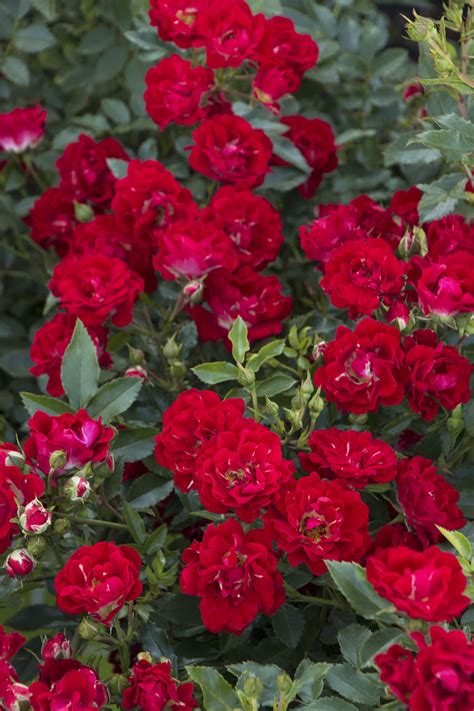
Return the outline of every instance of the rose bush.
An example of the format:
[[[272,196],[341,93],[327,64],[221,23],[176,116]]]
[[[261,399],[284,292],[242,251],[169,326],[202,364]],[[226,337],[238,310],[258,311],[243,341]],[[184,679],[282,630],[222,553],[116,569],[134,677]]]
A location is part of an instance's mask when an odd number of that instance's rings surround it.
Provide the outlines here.
[[[469,711],[474,707],[472,474],[474,417],[471,395],[473,316],[473,7],[467,0],[449,0],[444,9],[425,0],[407,22],[374,0],[195,0],[103,0],[62,3],[49,0],[5,0],[0,7],[0,92],[5,108],[0,115],[0,276],[0,708],[7,711],[125,709],[152,711],[343,711],[408,708],[414,711]]]

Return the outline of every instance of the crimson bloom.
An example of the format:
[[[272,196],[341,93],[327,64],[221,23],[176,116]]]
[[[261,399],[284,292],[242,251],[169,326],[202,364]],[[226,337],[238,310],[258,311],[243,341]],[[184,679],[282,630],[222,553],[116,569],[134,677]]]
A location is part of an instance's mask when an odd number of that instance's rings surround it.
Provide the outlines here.
[[[179,684],[171,676],[171,666],[169,662],[163,662],[156,664],[152,664],[144,659],[136,662],[132,668],[128,687],[123,691],[122,706],[126,710],[138,708],[144,711],[156,711],[167,708],[171,711],[189,711],[198,706],[193,697],[194,684],[190,683]]]
[[[150,0],[151,9],[149,13],[151,25],[157,27],[159,36],[164,40],[173,42],[178,46],[182,48],[188,48],[202,45],[202,40],[196,30],[196,19],[200,13],[209,12],[209,0],[194,0],[190,6],[189,0]]]
[[[206,528],[202,542],[195,541],[183,553],[184,566],[180,579],[181,588],[184,593],[201,597],[200,609],[204,625],[212,632],[230,632],[239,636],[261,611],[267,615],[273,615],[285,600],[281,575],[277,570],[277,559],[272,550],[271,539],[264,530],[250,530],[244,534],[241,524],[231,518],[217,526],[212,524]]]
[[[439,257],[439,263],[430,263],[419,258],[416,265],[420,270],[420,276],[414,281],[420,305],[425,315],[451,316],[474,311],[474,255],[466,251],[458,251],[447,256]]]
[[[226,183],[230,183],[239,188],[249,188],[262,184],[269,169],[269,164],[272,153],[272,142],[261,129],[255,129],[243,118],[231,115],[223,114],[204,120],[193,133],[194,144],[189,157],[189,164],[195,170],[215,180]]]
[[[63,568],[56,576],[54,585],[57,596],[57,604],[60,609],[69,614],[87,613],[105,625],[110,625],[113,618],[126,602],[134,600],[141,594],[142,588],[139,573],[142,562],[138,552],[126,545],[117,546],[114,542],[103,541],[90,546],[81,546],[69,559]]]
[[[73,201],[70,195],[62,188],[50,187],[35,202],[28,215],[25,219],[25,223],[30,227],[32,240],[45,249],[53,247],[59,256],[64,256],[69,251],[71,238],[77,223]]]
[[[428,246],[428,256],[430,260],[435,263],[441,262],[445,257],[460,251],[469,253],[474,255],[474,224],[467,221],[465,217],[458,215],[448,215],[448,216],[432,222],[427,225],[426,234]]]
[[[30,703],[33,711],[54,711],[61,708],[66,708],[72,711],[93,711],[97,709],[101,709],[107,704],[108,696],[106,688],[100,681],[95,671],[91,668],[73,659],[47,659],[40,668],[40,679],[32,683],[29,688],[30,696]]]
[[[289,67],[297,76],[302,77],[305,72],[316,64],[319,52],[318,45],[309,35],[296,32],[292,19],[280,16],[276,16],[265,20],[264,34],[257,48],[255,57],[259,64],[264,66],[268,63],[276,64]]]
[[[368,507],[361,499],[360,494],[335,481],[324,481],[315,473],[297,480],[291,480],[281,491],[274,504],[264,516],[265,526],[279,548],[287,552],[289,561],[294,567],[304,563],[316,575],[322,575],[327,569],[323,559],[358,561],[371,544],[368,532]]]
[[[12,153],[21,153],[30,148],[34,148],[41,140],[44,134],[47,111],[42,109],[39,104],[32,108],[16,108],[9,112],[0,114],[0,150]]]

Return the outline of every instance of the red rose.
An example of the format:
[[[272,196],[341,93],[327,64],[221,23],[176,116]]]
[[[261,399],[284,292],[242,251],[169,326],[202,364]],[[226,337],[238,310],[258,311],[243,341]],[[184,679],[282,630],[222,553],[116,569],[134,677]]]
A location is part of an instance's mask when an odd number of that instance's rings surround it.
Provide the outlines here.
[[[427,329],[416,331],[404,339],[404,348],[406,352],[405,360],[409,374],[407,389],[408,402],[413,411],[421,415],[424,420],[428,421],[434,418],[438,412],[440,406],[451,411],[460,403],[467,403],[470,398],[470,388],[469,384],[472,368],[468,360],[460,354],[454,347],[446,346],[438,340],[435,331]]]
[[[219,525],[209,525],[204,534],[202,542],[195,541],[183,553],[184,566],[180,579],[181,588],[184,593],[201,597],[200,609],[204,625],[213,633],[228,632],[239,635],[262,612],[267,615],[273,615],[285,600],[281,575],[277,570],[277,559],[272,550],[271,540],[264,530],[250,530],[244,534],[241,524],[235,520],[230,519]]]
[[[193,698],[194,685],[190,683],[179,684],[171,676],[171,666],[169,662],[164,662],[153,664],[143,659],[134,664],[129,679],[129,686],[123,691],[122,706],[126,710],[138,708],[144,711],[156,711],[167,708],[171,711],[189,711],[199,705]]]
[[[247,3],[242,0],[222,0],[218,3],[210,3],[210,7],[197,15],[195,29],[206,49],[206,65],[211,68],[238,67],[255,53],[256,48],[263,36],[265,25],[265,17],[261,14],[253,15]]]
[[[0,660],[0,701],[1,707],[7,711],[15,711],[22,708],[30,707],[28,703],[29,699],[29,691],[27,686],[20,683],[16,671],[13,666],[4,660]]]
[[[221,431],[212,439],[200,447],[196,462],[196,478],[197,488],[202,505],[206,510],[218,513],[233,511],[242,520],[248,523],[258,519],[262,508],[268,507],[281,487],[290,479],[295,470],[293,463],[283,458],[280,437],[249,418],[241,421],[241,429],[234,428],[230,431]]]
[[[115,196],[112,202],[112,209],[119,225],[125,233],[141,235],[154,246],[154,236],[177,220],[191,219],[198,214],[198,209],[189,190],[181,186],[172,175],[160,162],[152,160],[143,161],[133,160],[129,163],[127,176],[117,182],[115,186]]]
[[[71,644],[64,634],[58,633],[44,642],[41,651],[42,660],[52,660],[65,658],[66,659],[71,658],[72,654]]]
[[[0,150],[12,153],[21,153],[28,149],[34,148],[41,140],[44,134],[47,112],[38,105],[32,108],[16,108],[7,113],[0,114]]]
[[[419,278],[415,278],[415,287],[417,291],[419,303],[425,315],[449,316],[474,311],[474,255],[466,251],[458,251],[445,257],[440,257],[440,263],[430,263],[420,258],[412,259],[416,266],[416,271],[420,271]]]
[[[61,306],[81,319],[86,326],[100,326],[110,317],[113,324],[120,328],[128,325],[132,319],[132,312],[135,301],[144,289],[144,283],[141,277],[129,269],[127,265],[119,259],[98,255],[68,256],[55,267],[49,287],[52,292],[59,300]]]
[[[15,550],[8,555],[4,565],[5,570],[10,578],[19,577],[21,578],[30,574],[36,566],[36,561],[26,548],[20,548]]]
[[[474,225],[465,221],[465,217],[458,215],[450,215],[427,224],[426,234],[428,245],[428,258],[435,263],[441,261],[447,256],[460,251],[468,252],[474,255]]]
[[[264,106],[275,114],[279,114],[280,110],[280,106],[276,100],[287,94],[294,93],[299,88],[301,81],[300,77],[288,66],[277,63],[268,63],[261,65],[253,82],[253,94],[257,100],[261,102]]]
[[[401,523],[383,525],[377,533],[373,542],[372,553],[374,553],[381,549],[391,548],[395,546],[404,546],[414,550],[422,550],[423,547],[419,539]]]
[[[328,343],[323,351],[324,365],[317,369],[314,376],[314,382],[324,390],[328,400],[335,403],[341,411],[359,414],[375,411],[382,405],[396,405],[401,403],[404,397],[404,384],[406,380],[406,372],[403,352],[401,348],[399,331],[394,327],[382,324],[370,318],[366,318],[359,322],[353,332],[344,326],[337,327],[335,340]]]
[[[45,488],[44,481],[36,474],[24,474],[18,467],[4,464],[0,464],[0,553],[4,552],[10,545],[13,537],[18,531],[17,525],[12,520],[18,517],[18,506],[24,507],[31,501],[38,499],[43,495]]]
[[[362,500],[359,493],[351,490],[338,482],[321,480],[318,474],[314,473],[297,480],[291,480],[286,487],[281,490],[280,495],[273,506],[264,516],[265,525],[278,547],[287,552],[289,561],[294,567],[304,563],[316,575],[322,575],[327,569],[323,559],[335,560],[358,561],[370,545],[370,538],[368,534],[368,507]]]
[[[294,116],[287,116],[281,119],[281,123],[287,125],[290,129],[283,135],[296,146],[305,158],[312,171],[310,177],[298,189],[303,198],[308,199],[312,197],[321,183],[324,174],[334,171],[338,165],[337,150],[333,129],[328,122],[316,118],[310,119],[298,115]]]
[[[70,194],[71,198],[81,203],[89,202],[99,207],[108,207],[113,196],[116,179],[107,164],[107,158],[113,158],[128,161],[128,156],[118,141],[112,138],[107,138],[96,142],[89,136],[81,134],[76,142],[69,144],[56,164],[60,177],[60,187],[64,189]]]
[[[34,534],[38,535],[43,533],[51,526],[52,514],[37,498],[28,503],[21,510],[19,517],[19,521],[22,531],[29,534]]]
[[[173,42],[182,48],[189,48],[193,46],[201,46],[202,42],[196,30],[196,19],[200,12],[208,12],[209,0],[194,0],[190,5],[189,0],[150,0],[151,9],[149,13],[151,26],[157,26],[159,35],[162,40]]]
[[[223,114],[204,120],[201,124],[193,133],[194,144],[189,157],[189,163],[192,168],[208,177],[221,182],[230,183],[239,188],[248,188],[257,186],[263,183],[265,177],[269,170],[269,164],[272,153],[272,144],[270,140],[262,130],[253,128],[246,120],[237,116]]]
[[[442,535],[436,527],[438,525],[450,530],[462,529],[466,522],[462,512],[457,505],[459,494],[443,477],[439,475],[432,461],[420,456],[399,460],[397,480],[398,499],[408,524],[413,530],[425,547],[442,539]]]
[[[334,428],[324,430],[317,430],[312,433],[308,442],[311,449],[311,453],[303,453],[299,455],[301,465],[307,473],[316,472],[323,478],[334,479],[344,481],[350,486],[356,488],[363,488],[368,485],[388,482],[395,478],[397,470],[397,457],[393,449],[387,444],[381,440],[373,438],[370,432],[359,432],[352,430],[341,430]]]
[[[238,265],[238,257],[232,241],[221,229],[214,225],[191,219],[174,223],[160,234],[158,238],[158,252],[153,259],[154,268],[159,271],[162,277],[167,280],[173,280],[181,278],[188,280],[200,279],[217,269],[225,268],[233,271]]]
[[[453,554],[440,551],[435,545],[419,552],[403,545],[379,550],[367,559],[367,578],[381,596],[387,599],[399,610],[413,618],[431,621],[452,621],[454,617],[459,616],[470,603],[470,599],[463,594],[466,587],[466,578],[457,559]]]
[[[73,659],[48,659],[40,668],[40,680],[30,684],[30,703],[33,711],[55,711],[61,709],[68,709],[68,711],[92,711],[96,709],[101,709],[107,704],[108,698],[106,688],[100,681],[94,670]]]
[[[61,365],[64,354],[73,334],[77,319],[75,315],[68,313],[58,313],[48,322],[41,327],[34,335],[30,353],[31,360],[36,364],[29,371],[36,377],[43,375],[48,375],[47,392],[54,397],[61,397],[64,393],[61,378]],[[107,332],[106,328],[88,326],[87,330],[95,345],[101,368],[109,368],[112,364],[111,356],[107,352]]]
[[[394,214],[402,219],[404,223],[410,226],[416,226],[419,222],[419,217],[418,208],[423,192],[418,188],[414,186],[406,190],[401,190],[394,193],[390,203],[389,208]]]
[[[45,249],[54,248],[59,256],[64,256],[69,250],[70,239],[77,224],[73,200],[70,195],[62,188],[50,187],[35,202],[28,215],[25,219],[25,223],[30,227],[32,240]]]
[[[414,653],[397,644],[390,646],[386,653],[380,654],[375,657],[375,661],[380,669],[380,679],[389,686],[391,692],[400,700],[404,703],[408,705],[408,698],[416,684],[415,658]]]
[[[334,252],[342,245],[351,240],[361,241],[367,237],[365,231],[357,225],[356,215],[349,205],[337,205],[326,214],[321,215],[308,225],[304,225],[298,230],[302,248],[308,259],[325,263],[329,260]]]
[[[279,213],[265,198],[258,196],[247,190],[237,191],[232,186],[225,186],[216,191],[208,207],[203,210],[202,219],[204,224],[214,225],[227,234],[236,248],[241,265],[248,265],[257,270],[261,269],[276,258],[284,241],[281,218]]]
[[[196,457],[201,446],[216,436],[219,431],[239,428],[242,421],[245,405],[243,400],[234,398],[222,401],[215,392],[204,390],[191,389],[181,393],[163,415],[163,431],[155,437],[155,458],[160,465],[173,471],[176,485],[184,492],[196,486],[194,478]]]
[[[101,418],[95,420],[89,417],[86,411],[82,409],[75,414],[67,413],[57,416],[51,416],[41,411],[37,411],[28,422],[30,434],[24,445],[24,452],[44,474],[48,475],[53,468],[55,475],[60,475],[73,469],[81,467],[88,463],[103,462],[109,455],[110,443],[116,433],[112,428],[103,426]]]
[[[430,627],[431,644],[429,646],[421,633],[413,633],[412,637],[420,648],[415,662],[416,678],[409,701],[409,706],[412,711],[471,711],[474,706],[474,642],[468,640],[463,632],[457,630],[447,631],[439,627]]]
[[[289,67],[295,74],[301,78],[305,72],[316,64],[319,51],[318,46],[309,35],[295,32],[293,20],[277,15],[265,21],[263,37],[257,48],[255,58],[261,65],[272,64],[278,64],[282,67]]]
[[[282,286],[277,277],[262,275],[248,267],[243,267],[234,273],[220,272],[211,273],[206,279],[203,298],[210,310],[197,305],[189,310],[197,326],[200,340],[220,340],[225,338],[235,319],[240,315],[248,326],[248,334],[250,341],[256,340],[281,333],[283,326],[282,321],[291,313],[292,301],[291,297],[281,294]]]
[[[10,633],[6,633],[2,625],[0,625],[0,660],[7,661],[16,655],[19,650],[26,641],[27,638],[15,631]]]
[[[200,66],[193,67],[191,63],[175,54],[160,61],[158,65],[148,70],[145,78],[147,86],[144,96],[147,112],[153,120],[162,130],[171,123],[175,123],[179,125],[191,125],[204,118],[206,111],[206,97],[208,93],[214,86],[214,73],[210,70]]]
[[[57,595],[57,605],[63,611],[69,614],[79,614],[86,613],[106,625],[110,624],[112,619],[125,603],[136,599],[142,591],[139,573],[142,562],[138,552],[126,545],[117,546],[114,542],[100,542],[90,546],[81,546],[69,559],[56,577],[54,585]]]
[[[329,295],[332,304],[338,308],[349,308],[349,318],[354,319],[363,314],[370,315],[383,304],[387,306],[402,292],[405,265],[395,257],[389,245],[383,239],[369,239],[365,241],[350,241],[335,251],[325,265],[324,275],[320,283],[321,288]]]

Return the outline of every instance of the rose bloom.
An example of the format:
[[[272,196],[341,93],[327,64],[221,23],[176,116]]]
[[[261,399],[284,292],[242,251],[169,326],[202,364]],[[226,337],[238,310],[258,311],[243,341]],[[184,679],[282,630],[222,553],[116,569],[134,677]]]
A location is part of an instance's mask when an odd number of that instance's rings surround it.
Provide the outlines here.
[[[323,559],[335,560],[358,561],[371,544],[368,532],[368,507],[362,500],[359,493],[348,489],[345,485],[335,481],[324,481],[315,473],[297,480],[292,480],[281,490],[280,495],[264,517],[265,527],[276,542],[278,547],[287,553],[290,564],[295,567],[303,563],[316,575],[322,575],[327,569]]]
[[[52,397],[61,397],[64,393],[61,378],[61,369],[62,359],[71,339],[78,318],[70,313],[58,313],[48,322],[35,332],[30,351],[30,357],[35,364],[29,371],[36,377],[43,375],[48,376],[47,391]],[[95,346],[100,366],[107,369],[113,364],[110,355],[106,350],[107,346],[107,330],[102,327],[94,327],[88,326],[87,330]]]
[[[293,463],[283,458],[281,443],[279,436],[248,417],[241,422],[241,429],[234,428],[233,431],[221,431],[199,449],[196,464],[196,475],[197,488],[202,505],[208,511],[219,513],[233,511],[242,520],[248,523],[255,521],[260,515],[261,509],[268,507],[281,487],[290,479],[295,470]]]
[[[406,371],[399,330],[394,327],[382,324],[370,318],[366,318],[359,322],[353,332],[344,326],[337,327],[336,339],[327,344],[323,353],[324,364],[317,369],[314,376],[314,382],[324,390],[328,400],[335,403],[340,411],[361,414],[375,411],[382,405],[396,405],[401,403],[404,397],[404,384],[406,380]]]
[[[425,547],[437,542],[443,538],[436,526],[441,526],[449,530],[455,530],[463,528],[466,522],[462,512],[458,506],[459,494],[454,487],[438,474],[435,466],[432,461],[420,456],[399,460],[397,480],[398,499],[409,526],[421,541]]]
[[[29,685],[31,708],[35,711],[55,711],[59,709],[68,709],[68,711],[92,711],[96,709],[102,709],[107,704],[108,698],[106,687],[100,681],[95,671],[76,660],[70,659],[48,659],[40,667],[40,673],[39,680]]]
[[[101,208],[108,207],[113,196],[116,179],[107,164],[107,158],[113,158],[128,161],[129,157],[118,141],[112,138],[107,138],[96,142],[89,136],[81,134],[76,142],[69,144],[56,164],[60,177],[60,187],[66,190],[74,200],[80,203],[85,203],[89,202]]]
[[[0,660],[0,700],[1,708],[7,711],[16,711],[26,706],[29,708],[28,702],[29,698],[29,691],[26,685],[19,683],[18,674],[11,664],[4,660]]]
[[[147,112],[153,120],[162,130],[171,123],[187,126],[191,125],[204,118],[206,111],[206,96],[214,86],[214,73],[209,69],[199,66],[193,68],[192,64],[175,54],[160,61],[158,65],[148,70],[145,79],[147,87],[144,96]]]
[[[190,5],[189,0],[150,0],[151,8],[149,14],[150,20],[150,24],[158,28],[158,34],[162,40],[174,42],[178,46],[185,49],[194,46],[202,46],[202,40],[196,30],[196,19],[200,13],[209,13],[209,0],[194,0]]]
[[[428,256],[431,261],[435,263],[440,262],[446,257],[460,251],[469,253],[474,256],[474,224],[467,222],[465,217],[458,215],[450,215],[432,222],[427,225],[426,234],[428,246]]]
[[[73,200],[71,196],[62,188],[50,187],[36,201],[24,221],[31,230],[30,234],[33,241],[45,249],[53,247],[59,256],[67,254],[73,232],[77,224]]]
[[[217,226],[190,219],[174,223],[160,234],[158,238],[158,252],[153,259],[154,268],[159,271],[162,277],[167,280],[175,280],[181,278],[188,280],[200,279],[217,269],[227,268],[232,272],[238,265],[238,257],[231,239]]]
[[[35,499],[26,504],[19,517],[20,526],[25,533],[34,534],[43,534],[51,524],[52,517],[52,513],[46,509],[39,499]]]
[[[468,313],[474,311],[474,255],[466,251],[459,251],[445,257],[440,257],[440,263],[431,263],[419,258],[413,258],[421,273],[415,284],[418,295],[419,303],[425,315],[452,316],[461,313]]]
[[[319,52],[318,45],[309,35],[295,32],[293,20],[280,16],[276,16],[265,20],[263,37],[256,50],[255,58],[259,64],[276,63],[290,68],[297,76],[302,77],[305,72],[316,64]]]
[[[265,17],[261,14],[253,15],[247,3],[242,0],[223,0],[219,3],[211,2],[208,8],[198,14],[196,20],[196,32],[201,39],[206,51],[206,66],[211,68],[238,67],[248,58],[252,57],[263,36],[265,28]]]
[[[390,202],[389,209],[407,225],[412,226],[418,225],[419,221],[419,216],[418,209],[419,203],[423,194],[421,190],[414,185],[407,190],[402,190],[395,192]]]
[[[17,445],[9,442],[0,443],[0,466],[16,466],[21,468],[24,463],[24,455],[20,451]]]
[[[395,478],[397,471],[397,457],[393,449],[383,441],[372,437],[371,432],[358,432],[354,430],[340,430],[336,428],[313,431],[308,442],[311,452],[299,454],[301,466],[307,473],[316,472],[323,478],[345,481],[348,485],[354,488],[363,488],[368,485],[388,482]]]
[[[229,430],[233,427],[239,428],[242,421],[245,405],[243,400],[235,398],[222,401],[215,392],[207,390],[201,391],[193,388],[181,393],[163,415],[163,428],[161,433],[155,437],[155,458],[160,465],[174,472],[176,486],[184,492],[195,487],[194,473],[196,457],[201,446],[215,437],[219,431]]]
[[[261,530],[250,530],[245,533],[240,523],[232,518],[219,525],[210,525],[206,528],[202,542],[195,541],[184,552],[182,557],[184,565],[180,579],[181,590],[187,594],[201,597],[200,609],[204,625],[213,633],[228,632],[239,635],[247,628],[259,613],[273,615],[285,600],[281,575],[277,570],[277,558],[273,552],[271,540],[267,533]]]
[[[408,402],[412,410],[421,416],[426,421],[433,419],[437,414],[440,406],[445,409],[452,410],[459,404],[468,402],[470,398],[470,388],[469,384],[472,367],[468,360],[459,354],[456,348],[444,345],[438,338],[434,331],[427,329],[416,331],[404,339],[405,359],[409,375],[407,386],[407,392]]]
[[[118,546],[114,543],[103,541],[90,546],[81,546],[69,559],[56,577],[54,585],[57,596],[57,605],[64,612],[75,615],[86,613],[105,625],[109,626],[112,620],[125,603],[137,599],[143,590],[139,575],[142,560],[135,550],[125,545]]]
[[[335,251],[325,265],[324,275],[320,283],[321,288],[329,295],[332,304],[338,308],[349,308],[349,317],[354,319],[363,314],[370,315],[383,304],[388,305],[401,293],[404,284],[403,277],[406,265],[395,257],[389,245],[383,239],[369,239],[365,241],[350,241]]]
[[[0,660],[7,661],[14,657],[26,641],[27,638],[15,631],[10,633],[6,633],[2,625],[0,625]]]
[[[453,554],[440,551],[435,545],[420,552],[405,546],[397,546],[379,550],[367,559],[366,567],[368,580],[379,594],[388,600],[398,609],[412,618],[434,621],[451,621],[462,613],[470,603],[470,599],[464,594],[467,581],[458,560]]]
[[[189,163],[192,168],[208,177],[221,182],[232,184],[240,189],[255,187],[262,184],[269,169],[269,164],[272,154],[272,142],[261,129],[255,129],[244,119],[237,116],[223,114],[203,121],[193,133],[194,144],[189,157]]]
[[[196,324],[200,339],[213,341],[225,339],[235,319],[240,315],[247,324],[249,341],[252,341],[281,333],[283,326],[282,322],[291,313],[292,303],[291,297],[282,294],[282,285],[276,276],[262,275],[248,267],[243,267],[234,273],[222,272],[211,273],[206,279],[203,299],[207,304],[208,309],[198,305],[189,310]]]
[[[448,631],[436,626],[429,629],[430,645],[420,632],[411,635],[419,648],[417,656],[399,645],[392,645],[386,653],[377,655],[374,660],[381,670],[381,680],[387,684],[394,695],[406,704],[411,711],[471,711],[474,705],[474,643],[468,640],[463,632],[456,630]]]
[[[115,435],[114,429],[102,425],[102,419],[95,420],[90,417],[86,410],[82,409],[75,413],[66,413],[56,416],[51,416],[39,410],[28,420],[28,425],[30,434],[24,445],[25,454],[47,476],[52,468],[57,476],[88,463],[93,463],[105,461],[109,455],[110,443]],[[51,462],[53,453],[58,463],[55,467]]]
[[[116,327],[123,327],[129,324],[132,319],[133,306],[139,295],[144,289],[144,280],[119,259],[99,255],[67,257],[55,267],[49,287],[53,294],[59,299],[60,305],[83,321],[85,326],[101,326],[109,317]]]
[[[335,170],[338,164],[337,149],[333,130],[329,123],[318,118],[310,119],[298,115],[294,116],[287,116],[281,119],[281,123],[289,127],[287,132],[282,135],[289,139],[303,155],[312,171],[306,182],[299,186],[298,190],[302,196],[307,199],[312,198],[322,181],[324,173],[329,173]],[[276,162],[282,164],[281,159]]]
[[[242,190],[236,191],[235,187],[225,186],[216,191],[208,207],[203,210],[201,214],[202,222],[207,225],[216,227],[225,232],[232,241],[237,252],[240,264],[250,266],[256,270],[260,270],[277,257],[284,242],[280,213],[265,198],[255,195],[250,190]]]
[[[44,481],[35,473],[25,474],[16,466],[0,464],[0,554],[9,548],[14,535],[18,532],[18,526],[11,520],[18,517],[18,506],[25,507],[29,502],[39,498],[43,495],[45,488]]]
[[[413,550],[422,550],[423,546],[419,539],[400,522],[395,524],[385,524],[376,534],[371,551],[372,555],[382,549],[389,549],[398,546],[402,546],[407,547]]]
[[[298,89],[301,83],[301,79],[292,68],[282,63],[273,62],[271,63],[265,63],[260,66],[253,82],[253,94],[257,100],[261,102],[264,106],[275,114],[280,113],[280,107],[277,100],[286,94],[293,93]]]
[[[141,235],[155,246],[153,241],[155,235],[177,220],[190,219],[198,215],[198,209],[190,191],[179,184],[170,172],[160,162],[152,160],[143,161],[133,160],[129,163],[127,176],[117,182],[115,186],[115,196],[112,202],[112,209],[118,224],[125,233],[133,233]]]
[[[40,142],[44,134],[47,111],[42,109],[39,104],[32,108],[16,108],[9,112],[0,114],[0,150],[12,153],[21,153],[28,149],[33,148]]]
[[[188,711],[199,706],[193,697],[194,684],[190,683],[179,684],[171,676],[171,666],[169,662],[163,662],[156,664],[152,664],[144,659],[136,662],[132,668],[128,687],[124,690],[122,700],[122,709],[134,709],[138,708],[144,711],[156,711],[167,708],[171,711]]]

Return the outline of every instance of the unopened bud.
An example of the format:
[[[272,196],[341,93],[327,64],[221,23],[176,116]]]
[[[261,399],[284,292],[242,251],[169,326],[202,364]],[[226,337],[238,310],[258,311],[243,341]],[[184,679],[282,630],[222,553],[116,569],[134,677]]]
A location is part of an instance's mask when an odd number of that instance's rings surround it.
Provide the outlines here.
[[[313,394],[314,390],[314,386],[312,378],[310,373],[308,372],[304,381],[301,386],[301,392],[305,400],[308,400],[311,395]]]
[[[52,470],[60,469],[66,465],[67,459],[67,453],[63,450],[56,450],[51,453],[49,461],[49,465]]]
[[[91,487],[89,481],[85,477],[79,476],[73,476],[68,479],[64,485],[63,491],[70,501],[74,502],[84,500],[88,498],[91,491]]]
[[[407,32],[410,39],[417,42],[421,41],[436,40],[438,35],[434,21],[428,18],[418,16],[415,11],[415,21],[409,21],[407,25]]]
[[[143,365],[145,362],[145,355],[141,349],[135,348],[129,345],[128,348],[128,353],[131,364],[136,365]]]
[[[22,577],[27,575],[32,572],[37,563],[27,549],[18,549],[12,552],[7,558],[4,566],[7,572],[10,577]]]
[[[407,305],[401,302],[395,302],[389,309],[387,313],[386,318],[387,322],[391,324],[396,325],[401,332],[405,330],[410,320],[411,312]]]
[[[92,640],[98,637],[102,632],[103,628],[99,623],[95,622],[88,618],[84,618],[79,625],[78,632],[81,638],[87,640]]]
[[[250,387],[254,385],[255,381],[255,372],[250,368],[239,367],[238,381],[241,386],[246,387]]]
[[[185,285],[183,288],[182,293],[187,303],[197,304],[201,302],[203,294],[204,288],[203,283],[197,280],[193,280]]]
[[[44,551],[46,547],[46,541],[43,537],[39,536],[34,536],[28,540],[26,547],[29,553],[36,559],[40,558]]]
[[[137,660],[140,661],[144,660],[145,661],[149,662],[150,664],[153,663],[153,659],[152,655],[149,652],[145,651],[144,652],[140,652],[137,656]]]
[[[460,435],[464,428],[464,422],[462,412],[462,408],[459,404],[452,412],[451,416],[447,419],[447,428],[454,441]]]
[[[25,533],[34,534],[43,534],[51,524],[52,513],[45,508],[40,500],[35,499],[28,503],[19,516],[19,521],[22,529]]]
[[[265,404],[263,409],[265,414],[269,415],[270,417],[277,418],[279,415],[279,408],[278,404],[266,397],[265,400]]]
[[[293,682],[289,675],[285,673],[277,675],[276,684],[277,688],[281,695],[287,695],[293,686]]]
[[[325,406],[325,402],[323,398],[320,393],[322,388],[318,388],[316,392],[310,400],[308,404],[308,408],[312,419],[316,419],[321,413],[323,411]]]
[[[94,217],[94,212],[92,208],[87,204],[81,203],[74,201],[74,206],[75,218],[78,222],[82,223],[86,223],[92,221]]]
[[[452,60],[448,55],[443,53],[439,53],[434,50],[431,53],[434,62],[435,68],[438,73],[442,75],[450,74],[456,70],[456,66]]]
[[[178,379],[183,378],[186,373],[186,367],[184,363],[180,361],[175,361],[170,364],[170,373],[172,377]]]
[[[64,518],[59,518],[54,521],[53,528],[54,532],[60,535],[62,535],[70,531],[71,527],[71,524],[69,520]]]
[[[163,347],[163,350],[162,350],[164,358],[169,361],[174,361],[179,357],[182,347],[182,346],[176,342],[174,334],[171,338],[169,338]]]
[[[367,424],[368,418],[367,414],[362,414],[358,415],[351,413],[348,418],[350,423],[354,425],[358,425],[362,426]]]
[[[72,657],[72,653],[71,644],[64,634],[59,633],[44,642],[41,652],[42,657],[44,660],[53,659],[68,659]]]
[[[316,363],[322,360],[323,355],[327,344],[326,341],[320,340],[314,345],[313,349],[312,354],[313,359]]]
[[[147,381],[148,377],[147,371],[143,367],[139,365],[134,366],[129,368],[124,372],[124,376],[129,377],[139,377]]]
[[[263,684],[259,678],[254,674],[250,674],[245,680],[243,686],[243,690],[245,695],[249,698],[254,699],[258,699],[262,694],[264,689]]]

